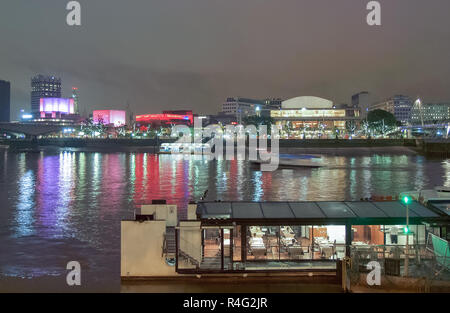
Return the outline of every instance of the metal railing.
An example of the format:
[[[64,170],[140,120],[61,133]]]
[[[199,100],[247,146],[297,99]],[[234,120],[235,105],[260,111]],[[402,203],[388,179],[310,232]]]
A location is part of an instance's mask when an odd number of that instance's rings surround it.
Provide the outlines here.
[[[194,251],[199,248],[199,246],[182,238],[179,238],[177,255],[179,262],[178,261],[178,265],[181,269],[183,267],[183,263],[179,261],[184,261],[190,264],[190,265],[194,265],[198,269],[202,261],[200,258],[200,260],[191,254],[190,251]],[[200,252],[200,255],[202,255],[202,252]]]
[[[430,286],[438,281],[445,284],[450,283],[450,277],[448,253],[443,244],[440,251],[444,251],[444,253],[436,253],[436,250],[432,243],[427,242],[426,244],[394,245],[364,245],[350,246],[350,257],[345,259],[343,272],[346,280],[345,285],[352,286],[361,286],[368,287],[367,278],[375,270],[379,272],[382,287],[387,288],[404,290],[409,289],[420,290],[421,292],[429,290]]]

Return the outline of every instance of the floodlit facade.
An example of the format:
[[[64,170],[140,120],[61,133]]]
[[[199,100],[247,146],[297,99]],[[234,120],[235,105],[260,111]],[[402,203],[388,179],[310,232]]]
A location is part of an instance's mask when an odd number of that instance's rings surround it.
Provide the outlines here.
[[[35,119],[31,121],[50,121],[63,120],[80,121],[80,116],[74,113],[74,100],[71,98],[41,98],[39,102],[39,115],[34,114]]]
[[[305,96],[290,99],[283,101],[280,109],[270,111],[270,115],[283,134],[289,132],[291,137],[307,138],[313,136],[335,136],[335,133],[346,129],[346,124],[349,120],[355,122],[360,120],[360,112],[359,108],[344,106],[336,106],[332,101],[318,97]]]
[[[123,110],[95,110],[97,111],[93,111],[93,119],[94,123],[101,123],[105,125],[114,125],[115,127],[119,127],[125,125],[126,121],[126,112]]]
[[[74,100],[71,98],[41,98],[40,101],[40,111],[42,116],[42,113],[48,113],[57,112],[67,114],[74,114]]]

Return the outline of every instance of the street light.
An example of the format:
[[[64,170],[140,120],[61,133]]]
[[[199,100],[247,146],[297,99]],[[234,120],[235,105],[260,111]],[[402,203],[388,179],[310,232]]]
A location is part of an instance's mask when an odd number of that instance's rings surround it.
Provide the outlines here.
[[[406,195],[403,199],[404,204],[405,202],[406,208],[406,226],[404,230],[404,231],[406,235],[406,240],[405,259],[405,267],[404,276],[406,277],[408,276],[409,258],[409,211],[409,203],[411,202],[411,198],[407,196]]]

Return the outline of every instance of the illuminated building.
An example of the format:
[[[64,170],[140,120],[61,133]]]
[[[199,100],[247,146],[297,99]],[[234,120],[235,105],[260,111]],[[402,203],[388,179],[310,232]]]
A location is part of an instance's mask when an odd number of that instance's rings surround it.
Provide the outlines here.
[[[58,112],[66,114],[73,114],[74,112],[74,103],[73,99],[69,98],[41,98],[40,101],[40,112],[50,113],[53,112]]]
[[[31,79],[31,85],[32,89],[31,94],[31,113],[35,116],[39,116],[41,111],[40,108],[40,98],[61,98],[61,79],[51,76],[37,75]]]
[[[160,127],[158,126],[167,127],[173,125],[183,125],[192,126],[194,117],[192,111],[165,111],[161,114],[154,114],[136,115],[136,121],[138,128],[143,126],[148,127],[148,126],[155,127]]]
[[[10,82],[0,80],[0,122],[10,122]]]
[[[414,105],[411,111],[411,125],[419,125],[423,122],[425,124],[432,124],[442,122],[446,122],[450,120],[450,102],[445,103],[421,103],[419,107],[418,103]]]
[[[304,96],[290,99],[282,102],[282,107],[278,110],[271,110],[269,114],[282,131],[289,128],[289,133],[295,137],[301,137],[307,132],[323,131],[324,133],[339,130],[345,130],[347,121],[360,121],[360,112],[359,108],[343,106],[335,106],[332,101],[317,97]]]
[[[222,104],[222,112],[227,113],[225,114],[235,115],[240,113],[243,115],[250,115],[255,114],[255,106],[258,105],[263,105],[263,101],[261,100],[250,99],[244,98],[235,97],[231,97],[227,98],[226,102]]]
[[[398,121],[400,121],[403,125],[407,124],[410,119],[411,111],[413,104],[413,102],[410,97],[401,95],[396,95],[386,100],[375,104],[370,106],[370,111],[374,110],[379,109],[392,113]]]
[[[34,118],[33,120],[27,118],[28,121],[35,122],[47,121],[53,120],[54,122],[58,121],[77,122],[80,120],[80,116],[77,114],[75,114],[73,98],[39,98],[39,115],[33,114]]]
[[[126,112],[123,110],[96,110],[94,111],[93,112],[93,119],[94,123],[98,124],[99,123],[106,125],[113,125],[116,127],[122,126],[126,124]]]

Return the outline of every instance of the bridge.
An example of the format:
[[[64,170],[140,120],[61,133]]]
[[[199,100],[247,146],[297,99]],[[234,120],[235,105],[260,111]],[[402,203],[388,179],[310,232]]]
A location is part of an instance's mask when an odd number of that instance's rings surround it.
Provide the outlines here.
[[[442,137],[448,138],[450,131],[450,121],[443,121],[436,124],[432,123],[423,124],[417,125],[411,125],[401,126],[400,128],[403,130],[407,130],[411,131],[414,129],[421,129],[431,131],[432,135],[436,136],[437,138],[439,130],[443,130],[443,132],[438,136],[444,136]]]
[[[23,134],[27,137],[34,137],[42,135],[45,135],[62,131],[65,128],[72,124],[65,123],[43,122],[36,123],[28,122],[10,122],[8,123],[4,122],[0,122],[0,131],[3,132],[10,133],[15,135],[19,134]]]

